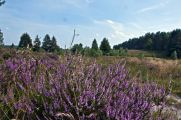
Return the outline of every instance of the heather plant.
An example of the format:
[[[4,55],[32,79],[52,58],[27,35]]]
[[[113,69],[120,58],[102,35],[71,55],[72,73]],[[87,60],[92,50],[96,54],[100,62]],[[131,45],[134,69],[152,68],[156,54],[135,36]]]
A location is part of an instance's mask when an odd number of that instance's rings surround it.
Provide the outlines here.
[[[36,59],[37,58],[19,57],[10,58],[3,63],[5,64],[0,64],[0,105],[0,113],[1,119],[38,119],[36,120],[45,119],[61,119],[90,120],[108,119],[109,120],[130,120],[135,119],[139,120],[143,119],[153,119],[153,114],[152,108],[155,106],[163,106],[165,102],[166,91],[162,88],[157,86],[156,84],[148,83],[141,83],[129,77],[128,71],[125,69],[124,64],[118,63],[114,65],[110,65],[106,67],[96,63],[95,61],[90,63],[86,61],[80,56],[71,56],[67,55],[60,59],[56,57],[48,57]],[[161,118],[161,112],[159,112],[157,117]]]

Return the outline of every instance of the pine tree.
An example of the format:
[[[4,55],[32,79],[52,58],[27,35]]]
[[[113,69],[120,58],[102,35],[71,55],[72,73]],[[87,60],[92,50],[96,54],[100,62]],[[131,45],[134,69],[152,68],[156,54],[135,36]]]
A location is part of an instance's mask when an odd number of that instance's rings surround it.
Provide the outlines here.
[[[19,46],[17,47],[22,48],[32,48],[32,42],[31,38],[28,33],[24,33],[21,37],[20,39]]]
[[[0,46],[3,46],[3,42],[4,38],[3,39],[3,34],[0,29]]]
[[[96,39],[94,39],[92,43],[92,49],[97,50],[98,50],[98,45]]]
[[[34,51],[40,52],[38,51],[40,51],[40,47],[41,43],[40,38],[37,36],[39,35],[37,35],[34,41],[33,50]]]
[[[50,52],[56,52],[54,51],[58,50],[59,46],[57,45],[57,41],[55,37],[53,35],[51,42],[51,48]]]
[[[59,50],[59,46],[57,45],[57,41],[55,37],[53,35],[52,39],[49,38],[51,37],[47,34],[44,39],[43,42],[42,48],[47,52],[55,52],[57,50],[58,51]]]
[[[71,50],[73,54],[77,53],[81,53],[83,50],[83,46],[80,42],[80,44],[74,44],[74,45],[71,49]]]
[[[110,46],[107,38],[104,38],[102,42],[101,41],[100,50],[102,50],[103,54],[104,55],[108,55],[111,49],[111,47]]]
[[[44,39],[43,40],[42,48],[47,52],[50,52],[51,44],[51,40],[49,35],[47,34],[46,34]]]

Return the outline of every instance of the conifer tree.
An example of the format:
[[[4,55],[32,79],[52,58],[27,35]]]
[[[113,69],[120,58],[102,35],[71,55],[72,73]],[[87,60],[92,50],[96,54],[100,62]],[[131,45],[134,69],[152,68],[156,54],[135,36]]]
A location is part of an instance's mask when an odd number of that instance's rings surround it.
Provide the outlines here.
[[[111,49],[111,47],[110,46],[107,38],[104,38],[102,42],[101,41],[100,50],[102,50],[103,54],[104,55],[108,55]]]
[[[3,42],[4,38],[3,39],[3,34],[0,29],[0,46],[3,46]]]
[[[21,37],[20,39],[19,46],[17,47],[22,48],[32,48],[32,40],[28,33],[24,33]]]
[[[35,51],[39,52],[40,51],[40,47],[41,43],[40,38],[37,36],[39,35],[37,35],[33,43],[34,43],[33,47],[33,51]]]
[[[98,50],[98,45],[96,39],[94,39],[92,43],[92,49],[97,50]]]

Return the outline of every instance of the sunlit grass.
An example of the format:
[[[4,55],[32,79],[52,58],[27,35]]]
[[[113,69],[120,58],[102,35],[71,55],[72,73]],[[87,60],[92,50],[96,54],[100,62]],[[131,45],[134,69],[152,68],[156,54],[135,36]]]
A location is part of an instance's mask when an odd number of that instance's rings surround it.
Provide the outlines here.
[[[124,62],[126,63],[126,67],[129,71],[129,73],[132,77],[136,77],[143,81],[150,81],[158,83],[159,85],[163,85],[167,88],[169,84],[170,81],[172,81],[172,93],[177,95],[180,96],[181,96],[181,60],[170,60],[158,58],[150,57],[145,57],[142,59],[135,57],[110,57],[106,56],[104,57],[99,57],[96,59],[98,62],[98,63],[106,65],[108,64],[112,64],[116,62]]]

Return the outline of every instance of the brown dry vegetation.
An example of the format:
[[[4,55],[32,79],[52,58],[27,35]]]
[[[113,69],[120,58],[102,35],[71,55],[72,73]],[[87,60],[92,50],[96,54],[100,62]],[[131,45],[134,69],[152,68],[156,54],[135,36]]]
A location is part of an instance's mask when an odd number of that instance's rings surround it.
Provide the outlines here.
[[[102,64],[110,64],[118,62],[126,62],[126,66],[129,71],[130,75],[134,77],[141,78],[139,79],[143,81],[147,80],[155,82],[166,87],[168,87],[169,82],[172,81],[172,93],[181,96],[181,60],[171,60],[158,58],[148,57],[141,58],[135,57],[101,57],[97,58],[97,61]]]

